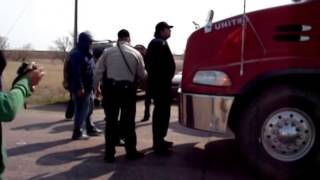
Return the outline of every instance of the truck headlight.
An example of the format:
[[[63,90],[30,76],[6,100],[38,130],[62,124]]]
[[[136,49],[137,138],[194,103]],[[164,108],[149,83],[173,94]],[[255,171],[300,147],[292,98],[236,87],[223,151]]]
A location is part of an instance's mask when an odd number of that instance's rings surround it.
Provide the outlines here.
[[[198,71],[195,75],[193,79],[193,83],[197,84],[215,86],[231,86],[231,81],[227,74],[221,71],[209,70],[201,70],[203,71]]]

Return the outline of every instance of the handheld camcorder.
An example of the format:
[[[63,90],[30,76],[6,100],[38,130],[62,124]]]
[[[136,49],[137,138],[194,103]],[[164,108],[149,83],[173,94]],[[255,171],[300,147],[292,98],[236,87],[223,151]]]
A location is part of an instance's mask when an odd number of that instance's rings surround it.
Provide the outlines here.
[[[31,71],[35,70],[36,68],[37,70],[37,66],[35,62],[24,62],[18,67],[17,72],[17,76],[12,83],[12,89],[14,85],[17,81],[18,81],[24,76]],[[27,104],[25,103],[24,102],[24,106],[25,110],[27,108]]]
[[[23,62],[19,67],[17,70],[17,76],[14,80],[12,84],[12,88],[13,86],[13,85],[25,75],[29,72],[33,70],[37,69],[37,66],[35,62]]]

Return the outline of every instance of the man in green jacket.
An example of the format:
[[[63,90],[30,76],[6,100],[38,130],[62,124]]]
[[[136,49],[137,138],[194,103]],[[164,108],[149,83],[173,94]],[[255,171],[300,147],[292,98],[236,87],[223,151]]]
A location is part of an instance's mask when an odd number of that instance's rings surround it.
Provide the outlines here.
[[[2,127],[1,122],[8,122],[12,121],[15,117],[18,110],[23,106],[25,99],[25,98],[29,97],[44,75],[44,73],[43,69],[38,67],[38,68],[33,69],[23,76],[14,84],[12,89],[8,92],[0,92],[0,144],[1,148],[0,161],[0,180],[4,177],[2,177],[5,167],[5,161],[7,156],[4,144],[2,137]]]

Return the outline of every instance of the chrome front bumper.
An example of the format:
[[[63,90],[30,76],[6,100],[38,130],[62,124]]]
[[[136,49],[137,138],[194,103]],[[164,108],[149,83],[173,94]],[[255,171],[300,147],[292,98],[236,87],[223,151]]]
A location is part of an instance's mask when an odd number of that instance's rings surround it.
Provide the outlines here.
[[[180,96],[179,117],[179,123],[187,127],[196,129],[209,131],[219,133],[225,133],[227,129],[227,124],[230,111],[232,105],[235,97],[227,96],[214,96],[206,95],[190,94],[186,94],[182,93]]]

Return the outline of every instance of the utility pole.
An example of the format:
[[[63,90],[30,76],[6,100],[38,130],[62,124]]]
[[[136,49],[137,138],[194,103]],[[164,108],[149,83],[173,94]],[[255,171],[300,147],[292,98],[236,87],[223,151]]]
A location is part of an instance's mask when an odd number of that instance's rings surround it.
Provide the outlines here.
[[[76,47],[77,42],[78,30],[78,0],[75,0],[75,9],[74,13],[75,11],[74,18],[74,38],[73,36],[74,40],[73,43],[73,47]]]

